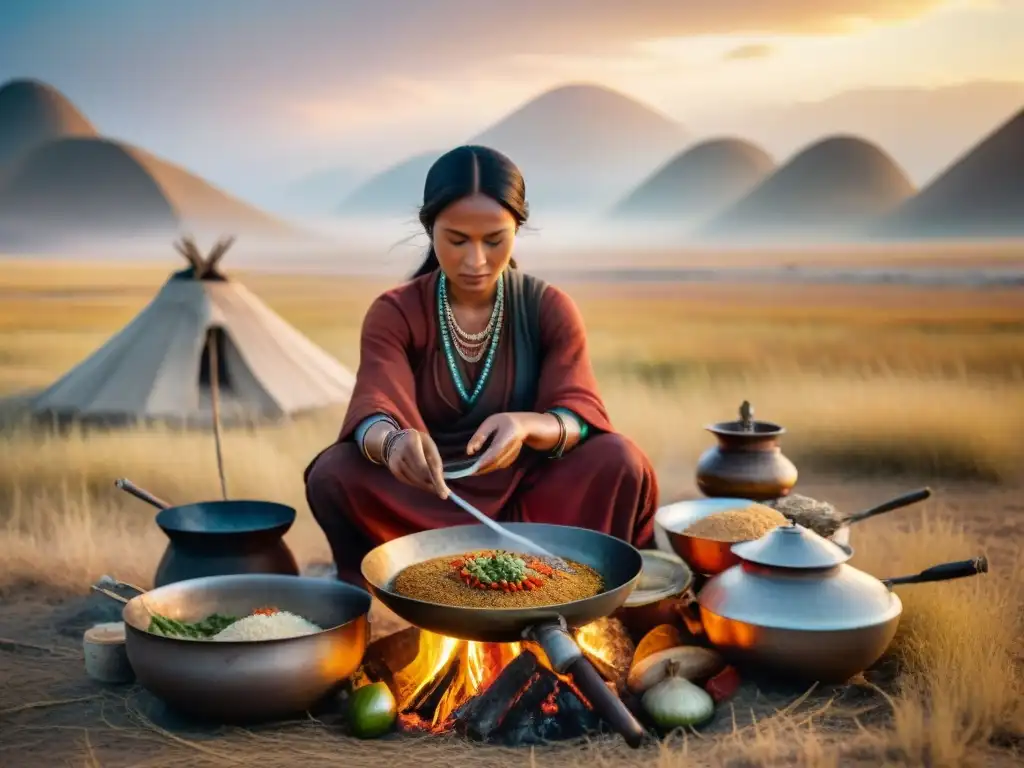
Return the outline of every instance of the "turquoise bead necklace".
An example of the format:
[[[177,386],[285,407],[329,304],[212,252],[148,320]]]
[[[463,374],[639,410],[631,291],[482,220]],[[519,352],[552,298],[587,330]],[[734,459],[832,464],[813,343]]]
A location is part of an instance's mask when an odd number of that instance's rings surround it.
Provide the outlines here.
[[[447,291],[445,274],[441,272],[437,285],[438,321],[446,362],[461,400],[468,405],[474,404],[483,390],[493,366],[499,342],[504,312],[504,275],[500,275],[498,279],[495,305],[492,311],[493,331],[482,370],[471,394],[467,389],[456,361],[454,345],[449,329],[449,317],[451,313]]]

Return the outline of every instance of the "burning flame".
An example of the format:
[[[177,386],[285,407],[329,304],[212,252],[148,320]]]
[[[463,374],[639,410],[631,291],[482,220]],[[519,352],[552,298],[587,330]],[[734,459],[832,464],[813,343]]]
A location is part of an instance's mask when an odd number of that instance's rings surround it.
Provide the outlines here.
[[[578,629],[575,635],[576,642],[585,654],[596,658],[610,666],[615,667],[615,659],[610,647],[601,633],[601,625],[597,623],[591,623]]]
[[[433,636],[426,632],[421,632],[419,638],[419,652],[411,667],[412,674],[419,678],[420,682],[409,694],[405,703],[411,702],[434,680],[443,673],[448,663],[453,660],[454,656],[460,645],[460,640],[443,636]]]
[[[465,641],[421,631],[417,656],[398,676],[400,718],[403,726],[409,730],[445,731],[449,728],[459,707],[491,685],[504,668],[523,651],[521,643],[491,644]],[[591,624],[579,629],[576,634],[577,643],[586,654],[610,666],[614,666],[613,655],[602,635],[600,625]],[[415,713],[415,709],[428,699],[432,699],[429,723]],[[542,709],[547,716],[557,713],[558,707],[553,693],[543,704]],[[538,657],[538,662],[551,669],[542,650],[531,645],[531,649]],[[571,685],[571,680],[562,675],[557,676],[563,683]],[[443,685],[444,691],[436,690]]]
[[[402,677],[411,681],[411,690],[402,699],[400,710],[406,709],[448,673],[454,663],[459,665],[454,678],[450,681],[439,702],[428,725],[430,730],[442,730],[460,705],[485,689],[498,675],[504,667],[521,653],[520,643],[500,644],[487,644],[465,641],[420,631],[418,656],[402,673]]]

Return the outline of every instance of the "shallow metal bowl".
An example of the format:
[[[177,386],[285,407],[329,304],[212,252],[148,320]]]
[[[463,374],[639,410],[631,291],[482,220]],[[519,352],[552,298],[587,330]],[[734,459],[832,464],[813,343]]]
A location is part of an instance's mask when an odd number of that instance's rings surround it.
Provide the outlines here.
[[[740,559],[730,550],[738,542],[724,542],[686,535],[683,531],[696,521],[725,510],[741,508],[757,503],[753,500],[737,498],[708,498],[676,502],[660,508],[655,515],[655,543],[661,551],[678,554],[695,572],[708,576],[716,575],[739,563]],[[843,526],[830,538],[844,548],[849,546],[849,528]]]
[[[368,642],[371,598],[367,591],[342,582],[284,575],[248,574],[207,577],[177,582],[149,591],[130,600],[123,610],[128,657],[139,682],[153,694],[175,708],[191,715],[223,721],[253,721],[279,719],[304,712],[335,692],[360,665]],[[324,628],[323,632],[294,638],[249,642],[218,642],[169,638],[147,632],[151,612],[184,621],[197,621],[213,613],[244,617],[260,606],[272,606],[298,615]]]

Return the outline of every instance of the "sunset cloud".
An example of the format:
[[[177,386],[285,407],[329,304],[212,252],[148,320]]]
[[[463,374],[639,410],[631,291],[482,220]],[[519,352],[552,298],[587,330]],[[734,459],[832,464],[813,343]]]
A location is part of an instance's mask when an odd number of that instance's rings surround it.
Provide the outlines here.
[[[27,8],[5,19],[12,12],[0,3],[0,47],[12,70],[27,70],[22,61],[46,59],[49,66],[89,67],[101,78],[105,69],[123,79],[158,73],[162,78],[191,79],[190,88],[201,90],[212,75],[228,76],[272,90],[366,80],[398,72],[433,73],[475,65],[500,67],[502,62],[521,55],[612,53],[646,40],[701,35],[838,34],[870,24],[888,24],[915,18],[959,0],[716,0],[712,2],[684,2],[680,0],[471,0],[378,0],[304,0],[300,3],[281,3],[268,0],[179,0],[173,3],[139,3],[134,0],[92,0],[87,4],[62,0],[50,0],[44,9]],[[122,69],[126,61],[133,62],[130,75]]]
[[[308,0],[293,3],[265,0],[177,0],[173,3],[141,3],[136,0],[49,0],[45,3],[0,3],[0,70],[41,78],[67,93],[100,128],[196,168],[221,168],[225,178],[237,167],[270,167],[269,155],[299,163],[343,153],[362,161],[370,150],[388,158],[458,141],[548,88],[569,81],[597,81],[638,98],[688,123],[703,111],[716,113],[810,97],[825,97],[848,88],[890,83],[934,83],[993,76],[1012,80],[1024,62],[1014,31],[1021,17],[1015,9],[975,11],[985,0],[522,0]]]

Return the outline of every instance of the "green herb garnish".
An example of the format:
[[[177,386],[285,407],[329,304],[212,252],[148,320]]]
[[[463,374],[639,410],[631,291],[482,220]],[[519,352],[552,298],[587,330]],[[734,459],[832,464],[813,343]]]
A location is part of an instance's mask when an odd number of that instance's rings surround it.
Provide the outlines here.
[[[207,639],[217,634],[228,626],[239,620],[235,617],[213,614],[197,622],[184,622],[153,613],[147,631],[153,634],[174,638],[195,639]]]

